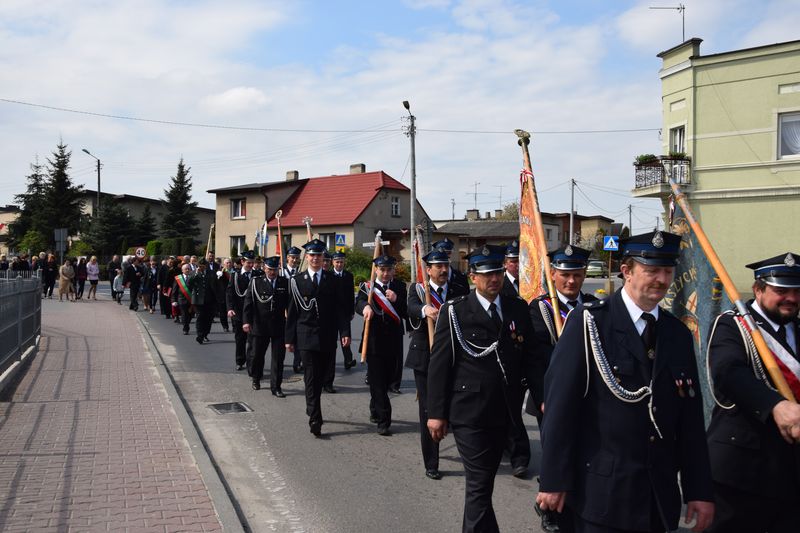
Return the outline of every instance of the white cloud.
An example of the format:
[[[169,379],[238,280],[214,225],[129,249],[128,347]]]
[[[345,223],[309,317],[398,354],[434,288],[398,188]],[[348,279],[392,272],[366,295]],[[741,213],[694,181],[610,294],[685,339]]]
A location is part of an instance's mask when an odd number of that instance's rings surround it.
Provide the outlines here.
[[[202,100],[202,105],[213,114],[236,114],[244,112],[252,112],[256,109],[265,106],[269,101],[268,97],[261,90],[251,87],[236,87],[217,94],[209,95]]]

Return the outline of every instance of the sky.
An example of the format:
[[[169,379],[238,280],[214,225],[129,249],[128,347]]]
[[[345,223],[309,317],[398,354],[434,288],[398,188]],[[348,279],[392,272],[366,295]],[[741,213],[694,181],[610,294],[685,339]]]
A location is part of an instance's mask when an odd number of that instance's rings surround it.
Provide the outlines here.
[[[682,42],[680,11],[648,9],[653,6],[678,7],[674,1],[597,0],[384,0],[377,2],[291,0],[164,1],[160,0],[52,0],[45,2],[2,0],[0,10],[0,205],[13,204],[34,162],[44,163],[62,140],[72,152],[71,175],[76,183],[96,190],[96,161],[80,150],[87,149],[102,161],[102,191],[161,198],[182,157],[190,168],[194,198],[201,206],[215,208],[209,189],[248,183],[282,181],[289,170],[298,170],[302,178],[348,173],[350,164],[364,163],[368,171],[382,170],[410,187],[411,173],[406,99],[416,119],[416,186],[418,198],[432,219],[463,217],[466,208],[493,211],[518,198],[522,154],[512,130],[519,128],[532,132],[531,159],[542,211],[570,212],[570,179],[576,180],[575,207],[581,215],[603,215],[628,224],[628,204],[633,204],[633,232],[651,231],[662,208],[657,200],[632,198],[633,158],[642,153],[662,153],[659,60],[655,55]],[[800,13],[794,0],[684,0],[686,38],[701,37],[703,55],[799,39]]]

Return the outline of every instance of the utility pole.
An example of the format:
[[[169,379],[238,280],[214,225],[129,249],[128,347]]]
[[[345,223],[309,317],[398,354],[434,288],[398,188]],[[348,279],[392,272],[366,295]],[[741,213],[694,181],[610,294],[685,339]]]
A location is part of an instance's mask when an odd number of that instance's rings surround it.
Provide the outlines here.
[[[480,183],[480,182],[475,181],[477,182],[474,182],[474,195],[473,193],[474,200],[474,204],[473,208],[476,209],[477,209],[477,194],[478,196],[477,188]]]
[[[629,236],[633,235],[632,220],[632,204],[629,204],[628,208],[629,214]]]
[[[571,186],[571,204],[569,222],[569,244],[573,246],[574,232],[574,214],[575,210],[574,203],[574,196],[575,180],[571,178],[570,182]]]
[[[85,148],[81,150],[88,155],[96,159],[97,165],[96,164],[97,172],[97,198],[96,202],[97,206],[97,214],[99,214],[100,207],[101,185],[101,163],[100,159],[93,155]]]
[[[410,105],[408,101],[403,101],[403,105],[409,114],[409,125],[407,133],[410,139],[411,178],[410,195],[410,230],[409,230],[412,253],[412,266],[411,271],[412,283],[416,283],[416,269],[415,267],[417,259],[414,255],[414,247],[416,226],[415,218],[416,196],[416,172],[415,149],[415,135],[416,131],[415,124],[415,117],[410,111]]]

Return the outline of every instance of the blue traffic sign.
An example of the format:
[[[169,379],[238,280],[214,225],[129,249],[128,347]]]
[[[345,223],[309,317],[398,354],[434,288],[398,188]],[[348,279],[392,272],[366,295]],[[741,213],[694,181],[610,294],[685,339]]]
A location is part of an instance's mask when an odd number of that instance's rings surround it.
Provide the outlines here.
[[[346,246],[346,238],[345,234],[336,234],[335,237],[335,245],[338,246]]]
[[[619,251],[619,236],[605,236],[603,243],[603,251]]]

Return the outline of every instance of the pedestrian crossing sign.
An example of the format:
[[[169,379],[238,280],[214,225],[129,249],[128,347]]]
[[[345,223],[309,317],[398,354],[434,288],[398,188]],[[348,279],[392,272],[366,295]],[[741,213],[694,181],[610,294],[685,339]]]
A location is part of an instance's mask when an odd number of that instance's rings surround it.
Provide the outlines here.
[[[342,246],[346,246],[346,238],[345,234],[336,234],[335,239],[335,244],[337,247]]]
[[[619,246],[618,241],[619,237],[617,236],[604,236],[603,249],[605,251],[619,251]]]

